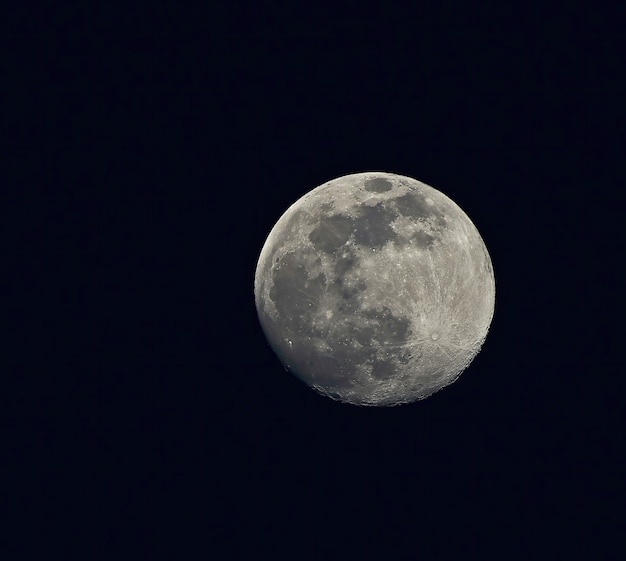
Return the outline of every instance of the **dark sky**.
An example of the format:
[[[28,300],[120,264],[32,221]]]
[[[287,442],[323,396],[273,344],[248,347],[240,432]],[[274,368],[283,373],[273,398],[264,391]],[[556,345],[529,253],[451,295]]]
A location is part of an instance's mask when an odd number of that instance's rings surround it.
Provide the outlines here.
[[[623,146],[618,143],[624,95],[615,21],[611,14],[568,5],[557,11],[470,4],[465,11],[438,9],[315,8],[199,7],[98,12],[86,3],[82,12],[11,13],[3,24],[14,45],[7,53],[8,97],[7,141],[14,152],[4,198],[9,214],[5,238],[9,249],[8,348],[5,419],[11,427],[13,449],[23,453],[29,487],[20,504],[50,517],[59,512],[75,523],[149,526],[205,523],[218,515],[224,528],[335,525],[344,529],[476,525],[483,532],[516,527],[518,546],[522,536],[551,535],[556,545],[571,523],[593,533],[617,528],[624,500],[623,363],[617,359],[619,327],[613,303],[620,282]],[[385,170],[414,177],[443,191],[465,210],[482,234],[493,260],[497,289],[495,318],[483,350],[458,382],[422,403],[391,409],[356,408],[321,398],[285,372],[268,347],[255,317],[253,271],[265,237],[285,209],[310,189],[334,177],[366,170]]]

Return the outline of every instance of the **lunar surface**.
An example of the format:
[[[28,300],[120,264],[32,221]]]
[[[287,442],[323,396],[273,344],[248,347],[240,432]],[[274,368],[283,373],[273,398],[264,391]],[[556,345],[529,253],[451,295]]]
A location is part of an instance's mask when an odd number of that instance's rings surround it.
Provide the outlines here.
[[[389,406],[422,400],[455,381],[479,351],[487,335],[494,311],[495,283],[490,256],[476,227],[462,209],[440,191],[412,178],[384,172],[366,172],[339,177],[312,190],[288,208],[271,231],[261,251],[255,274],[255,301],[260,324],[274,352],[288,370],[318,392],[339,401],[358,405]]]

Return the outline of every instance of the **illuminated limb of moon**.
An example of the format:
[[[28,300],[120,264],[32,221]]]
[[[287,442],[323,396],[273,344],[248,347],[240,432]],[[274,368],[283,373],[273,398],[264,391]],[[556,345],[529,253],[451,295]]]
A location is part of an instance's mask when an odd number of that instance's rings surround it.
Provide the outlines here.
[[[394,405],[423,399],[454,381],[478,353],[487,334],[494,310],[495,284],[489,255],[477,230],[465,213],[444,194],[414,179],[382,172],[347,175],[312,190],[288,209],[270,233],[260,254],[255,277],[255,300],[261,325],[276,354],[289,370],[320,393],[341,401],[363,405]]]

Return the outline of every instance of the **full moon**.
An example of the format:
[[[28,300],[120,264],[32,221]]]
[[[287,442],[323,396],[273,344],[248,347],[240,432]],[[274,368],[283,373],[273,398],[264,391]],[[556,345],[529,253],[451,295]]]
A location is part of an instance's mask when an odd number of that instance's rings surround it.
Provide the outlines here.
[[[476,227],[462,209],[443,193],[415,179],[386,172],[368,172],[348,175],[329,181],[310,191],[285,211],[269,234],[260,253],[254,279],[255,303],[260,323],[267,340],[285,368],[316,391],[335,400],[356,405],[391,406],[422,400],[455,381],[481,350],[495,310],[495,280],[490,256]]]

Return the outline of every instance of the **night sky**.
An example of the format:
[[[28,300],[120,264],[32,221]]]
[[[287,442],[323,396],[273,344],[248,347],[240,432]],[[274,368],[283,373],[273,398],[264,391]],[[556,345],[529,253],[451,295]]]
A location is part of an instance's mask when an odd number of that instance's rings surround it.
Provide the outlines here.
[[[623,167],[619,120],[624,117],[617,24],[611,14],[568,6],[558,11],[472,3],[464,10],[339,8],[201,6],[100,12],[86,3],[80,12],[10,13],[2,25],[15,46],[6,54],[9,79],[7,140],[13,152],[3,198],[9,216],[4,236],[9,262],[3,419],[11,436],[9,450],[24,488],[14,512],[18,519],[63,517],[68,527],[197,528],[197,536],[250,527],[263,532],[336,527],[354,535],[393,528],[414,532],[467,532],[467,547],[480,551],[494,536],[530,555],[546,539],[559,551],[575,533],[579,551],[616,551],[605,533],[620,532],[624,522],[623,361],[618,359],[617,288],[621,288]],[[471,217],[490,251],[496,278],[496,312],[483,350],[456,383],[422,402],[390,409],[341,405],[318,395],[285,371],[263,337],[254,306],[253,271],[266,236],[286,208],[314,187],[336,177],[370,169],[409,175],[446,193]]]

